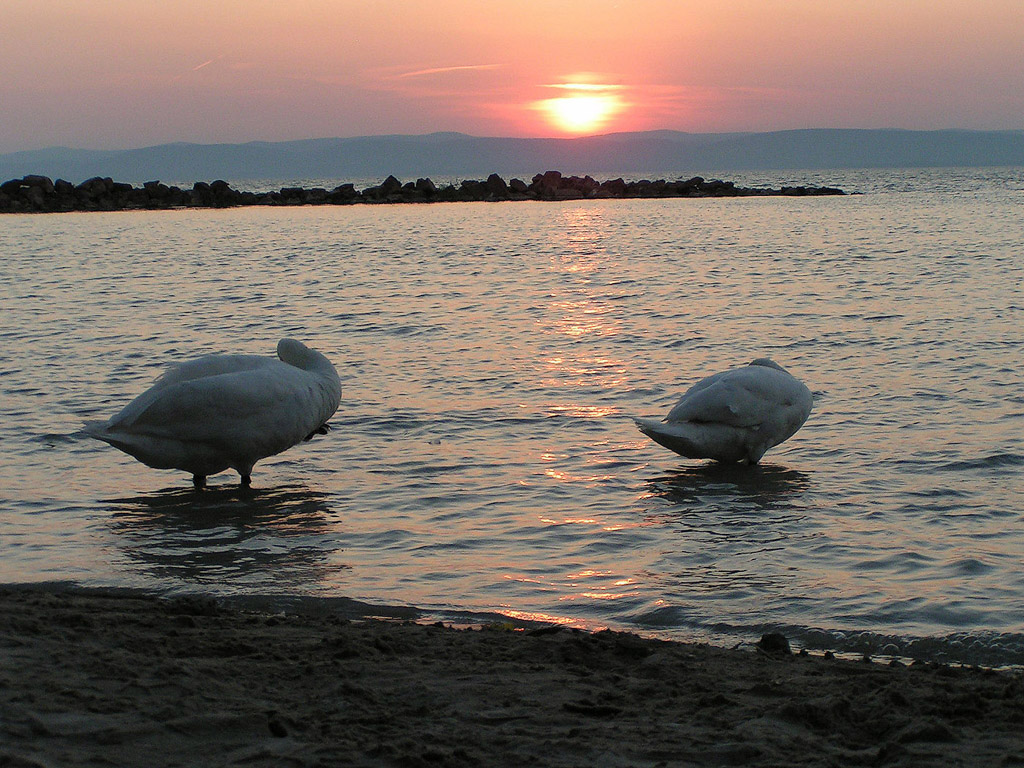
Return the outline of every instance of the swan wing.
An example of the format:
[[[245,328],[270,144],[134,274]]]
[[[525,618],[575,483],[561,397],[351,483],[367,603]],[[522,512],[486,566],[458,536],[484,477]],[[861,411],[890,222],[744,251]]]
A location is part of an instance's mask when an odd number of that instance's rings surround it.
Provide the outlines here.
[[[253,370],[275,365],[279,362],[273,358],[259,355],[232,354],[228,355],[209,355],[172,366],[156,380],[154,388],[162,387],[181,382]]]
[[[801,383],[787,373],[761,366],[748,366],[716,374],[701,381],[685,393],[666,418],[666,422],[675,423],[687,422],[712,423],[743,428],[753,428],[777,417],[780,410],[802,405],[805,399],[809,399],[809,393]]]
[[[157,386],[142,395],[111,421],[107,431],[130,433],[189,443],[241,442],[251,444],[294,444],[324,423],[331,414],[323,415],[326,406],[311,375],[288,365],[271,360],[248,370],[190,378]]]
[[[255,355],[210,355],[169,367],[154,383],[151,387],[128,404],[110,423],[117,422],[124,425],[134,423],[154,402],[163,397],[169,388],[187,382],[245,372],[281,364],[272,358]]]

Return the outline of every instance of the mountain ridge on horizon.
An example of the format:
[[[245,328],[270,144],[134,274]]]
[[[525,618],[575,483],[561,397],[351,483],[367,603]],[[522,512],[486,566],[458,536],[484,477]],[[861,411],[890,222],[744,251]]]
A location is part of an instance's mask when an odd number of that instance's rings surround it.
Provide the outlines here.
[[[494,172],[504,176],[527,175],[551,169],[600,176],[655,172],[663,176],[723,171],[889,167],[1024,166],[1024,130],[981,131],[961,129],[922,130],[902,129],[807,129],[762,132],[694,133],[664,129],[569,138],[483,137],[449,131],[428,133],[209,144],[178,142],[124,150],[103,150],[57,147],[0,154],[0,180],[36,174],[78,182],[97,175],[135,183],[158,179],[172,180],[336,178],[342,180],[369,179],[393,174],[400,177],[479,177]]]

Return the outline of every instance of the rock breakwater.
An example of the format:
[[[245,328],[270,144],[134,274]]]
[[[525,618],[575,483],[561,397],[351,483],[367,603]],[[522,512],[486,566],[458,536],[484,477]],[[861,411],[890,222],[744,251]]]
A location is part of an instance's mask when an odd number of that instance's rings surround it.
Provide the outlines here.
[[[598,181],[589,176],[564,176],[556,170],[534,175],[530,184],[516,177],[507,182],[496,173],[483,180],[465,180],[457,184],[437,185],[427,177],[404,183],[390,175],[381,184],[358,190],[349,182],[330,189],[322,188],[284,187],[276,191],[256,192],[235,190],[225,181],[197,182],[189,189],[150,180],[139,187],[107,178],[94,177],[76,185],[64,180],[32,175],[0,183],[0,212],[13,213],[185,208],[221,208],[258,205],[284,206],[483,201],[610,199],[686,197],[706,197],[842,195],[844,191],[831,187],[787,186],[776,189],[740,187],[729,181],[707,180],[698,176],[685,180],[626,181],[621,178]]]

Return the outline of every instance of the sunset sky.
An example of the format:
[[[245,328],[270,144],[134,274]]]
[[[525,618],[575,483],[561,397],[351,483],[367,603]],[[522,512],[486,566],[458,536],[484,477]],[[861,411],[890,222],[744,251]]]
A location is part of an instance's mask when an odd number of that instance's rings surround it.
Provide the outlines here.
[[[1,0],[0,9],[0,153],[57,145],[111,150],[177,141],[208,143],[447,131],[493,136],[565,136],[633,130],[671,129],[695,132],[756,131],[814,127],[1024,129],[1024,0],[515,0],[173,0]]]

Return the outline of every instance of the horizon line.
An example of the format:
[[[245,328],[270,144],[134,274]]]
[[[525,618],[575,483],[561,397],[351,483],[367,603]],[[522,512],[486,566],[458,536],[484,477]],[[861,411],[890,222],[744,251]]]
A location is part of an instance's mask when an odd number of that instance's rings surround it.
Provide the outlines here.
[[[448,130],[441,130],[415,134],[409,133],[359,134],[347,136],[317,136],[293,139],[256,139],[232,141],[208,142],[182,140],[116,148],[95,148],[78,146],[56,145],[0,152],[0,157],[57,150],[104,153],[120,153],[175,146],[214,147],[287,144],[324,141],[351,141],[365,139],[419,139],[443,136],[449,136],[470,139],[516,141],[549,141],[574,142],[625,136],[640,136],[654,134],[676,134],[695,137],[708,136],[746,136],[809,132],[908,133],[926,133],[997,134],[1024,133],[1024,128],[979,129],[950,127],[921,129],[911,128],[864,128],[850,127],[836,128],[806,127],[785,129],[736,131],[689,131],[667,128],[632,131],[617,131],[576,136],[551,135],[541,136],[512,136],[480,135]]]

